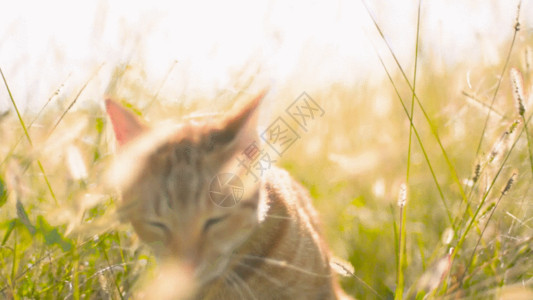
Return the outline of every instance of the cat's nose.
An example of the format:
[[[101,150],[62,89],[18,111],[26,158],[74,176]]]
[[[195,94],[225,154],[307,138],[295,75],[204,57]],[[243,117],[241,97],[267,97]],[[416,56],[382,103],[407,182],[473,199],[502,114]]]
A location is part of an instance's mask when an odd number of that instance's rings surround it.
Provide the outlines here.
[[[197,254],[192,252],[185,253],[181,259],[181,262],[180,262],[184,269],[188,271],[189,272],[194,273],[195,271],[198,267],[199,263],[199,259]]]
[[[180,265],[184,273],[191,277],[192,277],[195,275],[196,267],[195,265],[189,262],[182,262]]]
[[[193,260],[190,260],[186,261],[182,261],[181,266],[183,270],[183,271],[191,280],[198,281],[200,282],[196,282],[202,284],[202,278],[205,277],[205,265]]]

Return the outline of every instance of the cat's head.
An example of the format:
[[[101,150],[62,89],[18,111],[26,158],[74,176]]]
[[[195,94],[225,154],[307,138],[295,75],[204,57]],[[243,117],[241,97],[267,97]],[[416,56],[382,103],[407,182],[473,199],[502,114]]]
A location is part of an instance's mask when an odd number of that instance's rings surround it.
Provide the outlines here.
[[[221,118],[184,121],[174,126],[167,125],[150,128],[129,111],[113,100],[106,100],[106,107],[120,149],[110,175],[111,179],[122,191],[122,205],[119,211],[123,220],[131,222],[136,232],[143,241],[151,245],[159,257],[176,259],[195,273],[200,283],[206,282],[220,274],[230,260],[231,252],[246,240],[258,223],[259,188],[257,184],[251,185],[235,170],[229,169],[236,156],[251,144],[258,141],[256,126],[258,108],[264,93]],[[234,205],[221,205],[213,198],[222,195],[239,197]],[[241,177],[243,185],[240,191],[238,182]],[[235,177],[227,176],[233,170]]]

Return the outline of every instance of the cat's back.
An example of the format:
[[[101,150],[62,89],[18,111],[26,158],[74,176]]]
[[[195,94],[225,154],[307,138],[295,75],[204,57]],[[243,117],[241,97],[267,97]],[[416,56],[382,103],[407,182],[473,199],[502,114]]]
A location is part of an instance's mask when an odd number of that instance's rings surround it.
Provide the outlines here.
[[[244,258],[238,263],[248,265],[235,270],[239,276],[242,276],[256,294],[258,299],[340,299],[334,275],[329,265],[330,254],[321,234],[319,218],[312,204],[308,191],[290,176],[288,172],[274,166],[266,172],[262,182],[261,195],[263,206],[260,210],[263,220],[242,253]]]
[[[308,221],[312,224],[313,230],[319,233],[321,230],[321,224],[319,215],[313,206],[311,197],[307,189],[290,175],[286,170],[274,166],[266,172],[263,184],[264,190],[269,203],[276,202],[274,203],[280,202],[287,206],[290,209],[293,216],[304,215],[308,217]]]

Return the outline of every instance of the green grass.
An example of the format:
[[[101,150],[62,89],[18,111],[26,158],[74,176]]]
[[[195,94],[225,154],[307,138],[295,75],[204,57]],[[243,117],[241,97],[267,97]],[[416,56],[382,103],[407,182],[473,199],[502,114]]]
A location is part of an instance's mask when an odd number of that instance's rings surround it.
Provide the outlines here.
[[[440,68],[433,63],[431,54],[418,54],[419,32],[422,28],[418,26],[413,68],[398,70],[399,62],[387,65],[381,56],[383,79],[378,82],[339,84],[305,90],[324,110],[326,114],[312,122],[307,132],[299,131],[302,137],[281,159],[280,164],[309,189],[321,214],[325,235],[334,253],[354,265],[354,276],[342,278],[344,290],[360,299],[486,298],[531,296],[533,292],[533,246],[531,134],[529,122],[533,113],[530,93],[533,85],[533,66],[523,58],[533,43],[532,33],[509,30],[509,41],[501,47],[499,64],[493,65],[471,65],[469,61]],[[104,188],[103,173],[112,159],[114,148],[113,136],[101,105],[71,109],[78,98],[83,97],[83,86],[71,95],[55,95],[38,116],[21,115],[16,107],[18,99],[8,92],[14,111],[0,118],[0,298],[27,299],[128,299],[138,292],[145,278],[153,276],[155,260],[148,249],[140,243],[129,225],[119,225],[114,211],[118,194]],[[182,103],[163,98],[158,94],[164,82],[152,90],[139,84],[133,67],[117,68],[107,93],[118,97],[141,114],[153,120],[182,116],[191,111],[228,109],[234,94],[221,92],[215,105],[207,99],[184,99]],[[303,91],[292,88],[290,83],[272,99],[278,108],[272,115],[280,114]],[[510,74],[511,66],[523,75],[524,111],[518,110]],[[406,205],[398,208],[398,195],[402,182],[407,186]],[[6,91],[9,86],[9,74],[3,74]],[[470,69],[470,87],[463,79]],[[246,91],[247,80],[239,85]]]

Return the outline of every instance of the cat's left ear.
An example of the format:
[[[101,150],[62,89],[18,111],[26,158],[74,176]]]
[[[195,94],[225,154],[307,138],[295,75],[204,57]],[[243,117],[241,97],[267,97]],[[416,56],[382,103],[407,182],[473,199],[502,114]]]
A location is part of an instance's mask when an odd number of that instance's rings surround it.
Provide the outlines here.
[[[127,110],[120,104],[110,99],[106,99],[106,110],[109,117],[113,126],[114,132],[117,140],[120,146],[123,146],[138,136],[147,129],[147,126],[138,119],[137,116]]]
[[[238,109],[228,117],[222,120],[208,135],[207,147],[211,150],[218,148],[219,149],[239,149],[251,144],[258,139],[257,132],[257,123],[259,115],[259,107],[263,99],[267,93],[266,89],[254,98],[246,103],[242,108]]]

